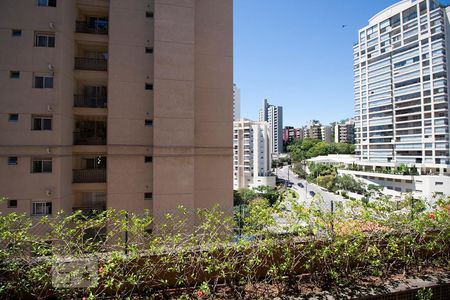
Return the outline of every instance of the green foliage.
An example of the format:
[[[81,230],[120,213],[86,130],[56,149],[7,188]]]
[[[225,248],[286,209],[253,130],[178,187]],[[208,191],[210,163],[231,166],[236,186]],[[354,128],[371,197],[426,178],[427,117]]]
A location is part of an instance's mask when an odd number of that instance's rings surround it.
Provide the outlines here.
[[[354,179],[351,175],[345,174],[343,175],[337,176],[335,180],[335,185],[337,189],[348,191],[356,193],[363,195],[366,192],[364,183],[362,181]]]
[[[257,193],[251,189],[246,188],[242,188],[237,191],[234,191],[234,206],[242,205],[246,205],[250,203],[253,199],[257,198]]]
[[[334,186],[334,182],[336,177],[333,175],[323,175],[325,176],[321,176],[317,177],[316,181],[318,185],[328,190],[332,190]]]
[[[24,215],[13,213],[0,215],[0,298],[21,298],[32,297],[43,299],[51,296],[59,298],[104,298],[151,297],[166,293],[174,287],[189,288],[187,297],[214,297],[217,282],[225,282],[232,290],[239,291],[262,282],[292,284],[297,286],[298,275],[308,273],[312,282],[342,285],[352,284],[364,276],[384,277],[424,266],[448,267],[450,256],[450,200],[445,198],[430,201],[408,198],[397,203],[386,197],[379,197],[370,201],[349,200],[342,204],[335,203],[334,213],[323,211],[323,200],[316,196],[307,206],[292,200],[290,210],[283,209],[281,205],[271,205],[268,199],[260,198],[249,200],[242,210],[240,235],[238,239],[233,238],[237,224],[218,207],[192,212],[183,207],[155,222],[149,212],[139,216],[123,211],[109,210],[87,217],[78,212],[67,214],[59,213],[55,218],[44,218],[37,222]],[[84,269],[80,272],[70,273],[73,278],[86,279],[89,284],[78,288],[59,286],[54,282],[54,268],[73,261],[89,262],[94,270]],[[429,300],[430,293],[424,290],[417,295]],[[124,232],[128,232],[128,242],[124,240]],[[247,298],[259,298],[256,294]]]
[[[280,198],[280,195],[276,188],[275,188],[268,186],[259,186],[254,189],[257,194],[257,195],[259,198],[263,198],[267,200],[271,206]]]
[[[433,299],[433,292],[431,288],[422,288],[417,291],[417,299],[420,300],[429,300]]]
[[[305,140],[300,140],[296,143],[288,146],[287,148],[290,153],[293,162],[301,162],[307,159],[315,157],[322,155],[335,154],[355,154],[355,145],[342,143],[327,143],[320,140],[310,139],[303,139]]]
[[[299,176],[299,178],[306,179],[308,174],[307,173],[301,163],[294,163],[292,169],[293,172]]]

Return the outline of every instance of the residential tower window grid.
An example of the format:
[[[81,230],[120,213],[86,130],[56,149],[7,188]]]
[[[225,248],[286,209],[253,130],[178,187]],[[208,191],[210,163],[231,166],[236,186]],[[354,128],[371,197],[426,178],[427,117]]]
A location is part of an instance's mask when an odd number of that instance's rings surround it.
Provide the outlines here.
[[[359,31],[359,40],[354,46],[355,129],[357,146],[356,153],[360,159],[384,162],[449,164],[448,90],[447,55],[448,44],[446,37],[449,11],[433,0],[414,1],[405,0],[379,13],[370,20],[369,25]]]

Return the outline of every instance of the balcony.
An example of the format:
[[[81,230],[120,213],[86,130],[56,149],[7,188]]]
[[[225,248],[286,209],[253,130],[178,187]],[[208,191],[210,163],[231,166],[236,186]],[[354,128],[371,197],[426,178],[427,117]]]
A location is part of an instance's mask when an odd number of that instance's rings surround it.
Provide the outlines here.
[[[108,61],[105,59],[92,58],[80,57],[76,57],[75,60],[75,69],[78,70],[84,70],[103,71],[107,71],[107,65]]]
[[[76,21],[76,32],[78,33],[99,34],[107,35],[108,33],[108,21],[84,22],[86,21]]]
[[[107,98],[106,96],[88,95],[74,95],[74,107],[91,108],[106,108],[107,106]]]
[[[80,117],[75,120],[74,141],[74,145],[106,145],[107,129],[107,125],[105,117]]]
[[[102,183],[106,182],[106,168],[102,168],[104,169],[87,169],[73,170],[73,183]]]
[[[74,145],[106,145],[106,134],[104,135],[93,135],[89,133],[83,132],[74,132]]]

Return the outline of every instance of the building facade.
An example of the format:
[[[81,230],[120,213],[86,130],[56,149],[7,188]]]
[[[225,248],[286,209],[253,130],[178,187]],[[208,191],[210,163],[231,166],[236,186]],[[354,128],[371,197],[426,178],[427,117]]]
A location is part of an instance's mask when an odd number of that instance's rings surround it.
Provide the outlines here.
[[[239,121],[241,117],[241,106],[240,102],[241,102],[240,94],[240,90],[234,83],[233,88],[233,121]]]
[[[322,126],[318,120],[311,120],[305,129],[305,137],[311,139],[323,140],[322,139]]]
[[[270,144],[271,153],[276,156],[283,152],[283,110],[281,106],[277,106],[271,105],[267,102],[267,99],[264,99],[263,104],[259,112],[259,122],[268,122],[271,133],[271,146]]]
[[[291,126],[285,126],[283,130],[283,141],[285,144],[290,143],[296,142],[296,141],[304,139],[304,132],[303,128],[295,128]]]
[[[338,123],[334,125],[334,141],[337,143],[343,143],[354,144],[355,142],[355,126],[352,120],[349,120],[344,123]]]
[[[70,212],[75,209],[100,210],[110,207],[141,214],[147,208],[156,216],[182,205],[189,209],[212,206],[217,202],[225,209],[232,208],[232,146],[231,133],[233,113],[232,96],[233,91],[232,70],[233,58],[232,1],[188,0],[181,3],[164,0],[138,0],[134,1],[106,0],[40,0],[36,1],[1,1],[0,6],[0,67],[2,94],[0,105],[0,195],[9,199],[0,205],[1,212],[24,212],[34,216],[55,214],[59,210]]]
[[[448,96],[449,44],[449,25],[450,7],[444,7],[434,0],[403,0],[382,11],[369,20],[369,25],[359,30],[358,41],[353,47],[354,57],[354,80],[356,155],[358,162],[352,168],[339,172],[353,175],[369,183],[383,186],[384,190],[396,196],[406,193],[413,193],[419,196],[429,197],[436,193],[446,195],[450,195],[450,168]],[[409,175],[398,173],[399,168],[413,170]]]
[[[271,172],[271,164],[272,162],[270,148],[271,135],[270,127],[268,122],[256,122],[244,119],[234,123],[233,152],[234,150],[234,171],[233,169],[234,183],[233,185],[235,190],[242,188],[253,188],[266,185],[275,186],[275,177]]]
[[[448,165],[450,160],[449,145],[448,86],[448,63],[447,56],[448,50],[449,8],[441,7],[435,0],[404,0],[384,10],[373,17],[367,26],[359,30],[359,40],[354,46],[355,127],[356,133],[357,154],[360,159],[382,162],[394,162],[398,163]]]
[[[321,137],[322,141],[329,143],[332,143],[334,140],[334,131],[333,131],[331,126],[326,125],[322,125],[324,126],[321,126]]]

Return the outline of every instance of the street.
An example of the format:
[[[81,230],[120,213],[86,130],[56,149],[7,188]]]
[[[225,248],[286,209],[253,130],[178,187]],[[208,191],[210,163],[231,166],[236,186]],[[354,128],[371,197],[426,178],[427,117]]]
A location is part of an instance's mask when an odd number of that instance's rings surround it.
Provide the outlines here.
[[[288,180],[293,183],[292,187],[300,196],[299,203],[305,204],[309,204],[312,199],[313,201],[313,196],[310,195],[310,191],[313,191],[316,195],[315,197],[321,196],[323,200],[321,207],[323,212],[331,210],[331,205],[332,201],[337,202],[342,202],[346,200],[343,197],[327,191],[322,190],[320,187],[315,184],[308,183],[305,179],[299,179],[296,174],[289,170],[289,175],[288,172],[288,166],[284,166],[284,167],[276,169],[276,173],[279,178],[287,181]],[[298,185],[298,183],[303,183],[303,188]]]

